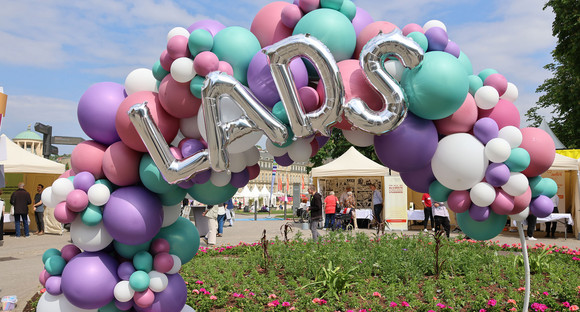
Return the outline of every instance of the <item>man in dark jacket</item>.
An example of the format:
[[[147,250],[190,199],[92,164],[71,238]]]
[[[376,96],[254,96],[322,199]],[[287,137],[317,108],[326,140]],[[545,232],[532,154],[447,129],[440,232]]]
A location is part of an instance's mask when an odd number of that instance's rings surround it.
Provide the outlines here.
[[[32,203],[30,194],[24,189],[24,183],[22,182],[18,184],[18,190],[12,193],[10,200],[11,205],[14,207],[14,213],[15,225],[16,237],[20,237],[20,220],[22,220],[24,225],[24,233],[25,237],[29,237],[28,214],[29,209],[29,205]]]
[[[310,229],[312,233],[312,237],[314,241],[318,241],[319,234],[317,230],[318,224],[322,219],[322,198],[321,194],[317,192],[314,185],[309,185],[308,190],[310,196],[311,194],[309,212],[310,210],[311,218]]]

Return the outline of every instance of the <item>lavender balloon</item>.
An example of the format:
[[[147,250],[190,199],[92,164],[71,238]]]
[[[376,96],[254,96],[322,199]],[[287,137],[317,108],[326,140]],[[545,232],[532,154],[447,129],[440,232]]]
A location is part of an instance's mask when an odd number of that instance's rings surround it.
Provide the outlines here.
[[[417,192],[424,193],[428,193],[430,184],[436,179],[432,171],[431,164],[430,162],[428,165],[424,167],[417,170],[412,171],[400,172],[400,176],[403,181],[406,185],[412,189]]]
[[[198,173],[191,179],[195,184],[203,184],[210,180],[211,174],[211,170],[209,169],[207,170],[205,170]]]
[[[79,189],[85,191],[83,192],[88,192],[88,190],[95,182],[95,178],[90,172],[84,171],[79,173],[74,176],[73,184],[75,189]]]
[[[203,29],[208,31],[213,36],[214,36],[221,30],[225,28],[227,28],[223,24],[215,20],[207,19],[196,22],[187,28],[187,29],[190,33],[197,29]]]
[[[490,208],[488,207],[481,207],[474,204],[473,203],[469,209],[469,216],[474,220],[480,222],[482,222],[488,219],[490,215]]]
[[[473,127],[473,131],[474,135],[478,140],[484,144],[487,144],[492,138],[497,138],[499,133],[499,129],[496,121],[489,117],[485,117],[476,121]]]
[[[117,269],[117,273],[120,279],[128,281],[130,277],[135,271],[135,269],[131,261],[126,261],[121,263]]]
[[[86,90],[80,99],[77,109],[77,114],[79,123],[84,132],[92,139],[102,144],[109,145],[120,140],[115,125],[115,121],[118,108],[126,96],[124,86],[120,84],[111,82],[104,82],[94,84]]]
[[[168,281],[168,286],[164,291],[156,293],[154,301],[152,305],[146,308],[141,308],[134,304],[134,309],[138,312],[156,312],[177,311],[181,311],[185,305],[187,297],[187,287],[182,277],[178,274],[167,275]]]
[[[61,276],[50,276],[46,281],[45,287],[47,292],[52,295],[55,296],[62,294],[61,282],[62,280]]]
[[[133,300],[130,300],[126,302],[121,302],[115,299],[114,303],[115,305],[119,310],[126,311],[130,310],[133,306]]]
[[[541,218],[545,218],[547,217],[552,213],[553,209],[553,204],[551,199],[544,195],[541,195],[531,200],[529,207],[530,208],[530,212],[537,217]]]
[[[352,21],[352,23],[354,27],[356,36],[358,36],[361,31],[368,25],[374,22],[374,20],[370,14],[365,10],[357,6],[356,10],[356,14]]]
[[[241,188],[245,186],[249,181],[249,172],[246,167],[245,169],[239,172],[232,173],[231,175],[230,184],[235,187],[237,188]]]
[[[282,166],[288,166],[294,163],[294,161],[289,157],[288,153],[285,154],[281,156],[275,157],[274,158],[276,162],[277,163]]]
[[[431,27],[424,33],[427,38],[428,42],[428,47],[427,51],[444,51],[449,41],[447,32],[443,28],[437,27]]]
[[[202,142],[198,140],[194,139],[187,139],[180,144],[180,148],[183,158],[186,158],[197,153],[198,152],[206,148]]]
[[[195,183],[192,179],[188,179],[190,180],[187,180],[177,183],[178,186],[183,189],[188,189],[192,187]]]
[[[451,41],[449,41],[445,49],[444,48],[444,52],[446,52],[456,57],[457,58],[459,58],[460,54],[461,51],[459,47],[455,42]]]
[[[491,163],[486,170],[485,177],[486,181],[494,187],[498,187],[502,186],[507,183],[510,177],[510,170],[505,164],[501,163]]]

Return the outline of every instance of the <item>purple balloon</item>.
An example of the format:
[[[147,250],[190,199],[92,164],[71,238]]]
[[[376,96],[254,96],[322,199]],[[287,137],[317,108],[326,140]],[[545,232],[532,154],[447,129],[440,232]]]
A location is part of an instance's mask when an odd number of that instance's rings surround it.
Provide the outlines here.
[[[227,28],[223,24],[215,20],[207,19],[196,22],[187,28],[187,29],[190,33],[197,29],[203,29],[209,31],[213,38],[213,36],[214,36],[220,31],[225,28]]]
[[[88,189],[95,183],[95,178],[90,172],[84,171],[75,175],[73,181],[74,188],[82,190],[88,193]]]
[[[446,52],[456,57],[457,58],[459,58],[460,54],[461,51],[459,47],[455,42],[450,40],[444,50],[444,52]]]
[[[254,56],[251,61],[248,68],[247,75],[248,85],[255,96],[261,101],[263,105],[272,108],[276,103],[280,101],[280,96],[276,87],[268,62],[267,56],[259,50]],[[290,63],[290,69],[293,75],[298,90],[308,84],[308,75],[306,67],[304,63],[300,58],[297,58]]]
[[[330,138],[331,137],[323,136],[315,136],[315,138],[318,143],[319,148],[321,148],[327,143]]]
[[[114,303],[116,307],[120,310],[125,311],[130,310],[133,306],[133,300],[130,300],[126,302],[121,302],[115,299]]]
[[[207,169],[209,170],[206,170],[196,173],[191,180],[196,184],[203,184],[210,180],[211,174],[211,170]]]
[[[249,172],[246,167],[245,169],[239,172],[232,173],[231,175],[230,184],[235,187],[237,188],[241,188],[245,186],[249,181]]]
[[[178,274],[167,275],[168,281],[168,286],[164,291],[155,293],[155,298],[153,304],[145,309],[134,305],[134,309],[138,312],[154,312],[177,311],[181,311],[185,305],[188,291],[184,279]]]
[[[494,187],[498,187],[502,186],[507,183],[510,177],[510,171],[506,164],[500,163],[491,163],[486,170],[485,177],[486,181]]]
[[[70,244],[63,246],[61,249],[61,255],[64,260],[68,262],[69,261],[74,257],[82,252],[76,245],[72,244]]]
[[[143,187],[139,186],[131,186],[117,189],[112,193],[108,202],[104,207],[103,214],[103,221],[105,227],[111,236],[120,243],[131,245],[136,245],[144,243],[152,239],[161,228],[163,220],[163,211],[160,199],[154,194]]]
[[[356,14],[352,21],[355,31],[357,37],[361,31],[368,25],[374,22],[374,20],[368,12],[363,9],[357,6],[356,10]]]
[[[66,298],[74,305],[83,309],[97,309],[106,305],[114,299],[114,287],[119,281],[116,271],[117,269],[117,261],[112,257],[105,253],[99,252],[83,252],[69,261],[65,267],[62,274],[61,287]]]
[[[469,209],[469,216],[474,220],[480,222],[482,222],[488,219],[490,215],[490,208],[488,207],[481,207],[471,203],[471,207]]]
[[[530,210],[531,213],[537,217],[541,218],[545,218],[549,216],[553,211],[553,204],[551,199],[544,195],[541,195],[537,197],[532,199],[529,206]]]
[[[204,144],[200,141],[195,139],[188,139],[183,141],[180,145],[181,155],[182,153],[183,158],[186,158],[197,153],[205,148]]]
[[[404,183],[413,190],[417,192],[424,193],[428,193],[430,184],[436,179],[432,171],[431,164],[429,161],[429,164],[426,166],[417,170],[412,171],[400,172],[400,176]]]
[[[499,129],[496,121],[489,117],[485,117],[476,121],[473,127],[473,131],[474,135],[478,140],[484,144],[486,144],[492,139],[497,137],[499,133]]]
[[[177,184],[180,188],[187,189],[191,188],[195,183],[192,179],[190,179],[177,183]]]
[[[86,90],[80,99],[77,109],[77,115],[79,123],[83,131],[93,140],[105,145],[109,145],[120,140],[115,125],[115,121],[118,108],[122,102],[126,97],[124,86],[120,84],[111,82],[103,82],[94,84]]]
[[[132,274],[136,271],[131,261],[126,261],[121,263],[117,269],[117,273],[120,279],[125,280],[129,280],[131,275]]]
[[[436,128],[433,121],[420,118],[409,112],[403,122],[395,129],[382,135],[378,135],[374,137],[374,146],[376,155],[384,165],[396,171],[402,172],[413,171],[423,168],[429,164],[436,150],[438,142],[438,136]]]
[[[288,166],[294,163],[294,162],[287,153],[281,156],[275,157],[274,158],[276,162],[276,163],[282,166]]]
[[[437,27],[431,27],[424,33],[427,38],[428,42],[428,47],[427,51],[444,51],[449,41],[447,32],[443,28]]]
[[[61,276],[50,276],[46,281],[45,287],[47,292],[52,295],[55,296],[62,294],[61,281],[62,280]]]

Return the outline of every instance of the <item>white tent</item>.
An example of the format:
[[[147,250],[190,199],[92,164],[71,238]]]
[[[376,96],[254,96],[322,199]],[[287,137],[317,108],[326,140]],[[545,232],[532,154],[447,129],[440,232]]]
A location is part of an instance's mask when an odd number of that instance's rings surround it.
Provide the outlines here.
[[[580,230],[580,159],[575,159],[556,153],[554,161],[548,172],[541,176],[549,177],[553,179],[557,182],[559,187],[564,186],[563,189],[559,189],[558,194],[565,194],[566,198],[571,198],[566,200],[565,203],[560,202],[560,208],[562,204],[569,208],[574,222],[574,235],[579,238]],[[549,171],[556,171],[561,172],[552,175]],[[564,174],[560,173],[564,170]],[[564,185],[560,185],[560,183],[564,183]],[[564,212],[561,209],[560,212]]]
[[[270,196],[270,193],[266,187],[264,185],[263,187],[260,191],[260,197],[267,198],[271,197]]]
[[[260,191],[257,186],[258,185],[254,185],[254,186],[251,191],[250,194],[252,195],[249,197],[254,198],[259,198],[260,196]]]
[[[4,173],[28,173],[61,174],[65,172],[65,165],[44,158],[33,154],[23,149],[9,139],[6,135],[2,134],[0,137],[0,150],[5,151],[7,159],[0,161],[0,165],[4,165]]]
[[[369,159],[356,150],[353,146],[350,149],[338,158],[325,165],[318,167],[312,169],[312,177],[335,177],[358,176],[389,176],[389,169]]]

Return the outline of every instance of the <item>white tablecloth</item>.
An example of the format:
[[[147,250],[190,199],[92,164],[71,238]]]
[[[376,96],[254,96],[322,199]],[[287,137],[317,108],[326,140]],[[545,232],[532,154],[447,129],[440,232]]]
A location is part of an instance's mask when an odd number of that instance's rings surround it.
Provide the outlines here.
[[[565,222],[569,225],[573,225],[574,223],[571,214],[565,213],[552,213],[552,214],[545,218],[537,218],[537,223],[555,222],[556,221],[563,219],[565,219]],[[516,222],[512,220],[512,224],[516,227]],[[522,224],[526,225],[528,221],[524,220]]]
[[[412,220],[423,221],[424,219],[424,211],[422,210],[407,210],[407,218],[410,222]]]
[[[359,219],[365,219],[372,220],[373,216],[373,212],[372,209],[356,209],[356,218]]]
[[[4,223],[14,223],[14,216],[9,213],[4,213]],[[30,219],[28,215],[27,218],[28,223],[30,223]]]

